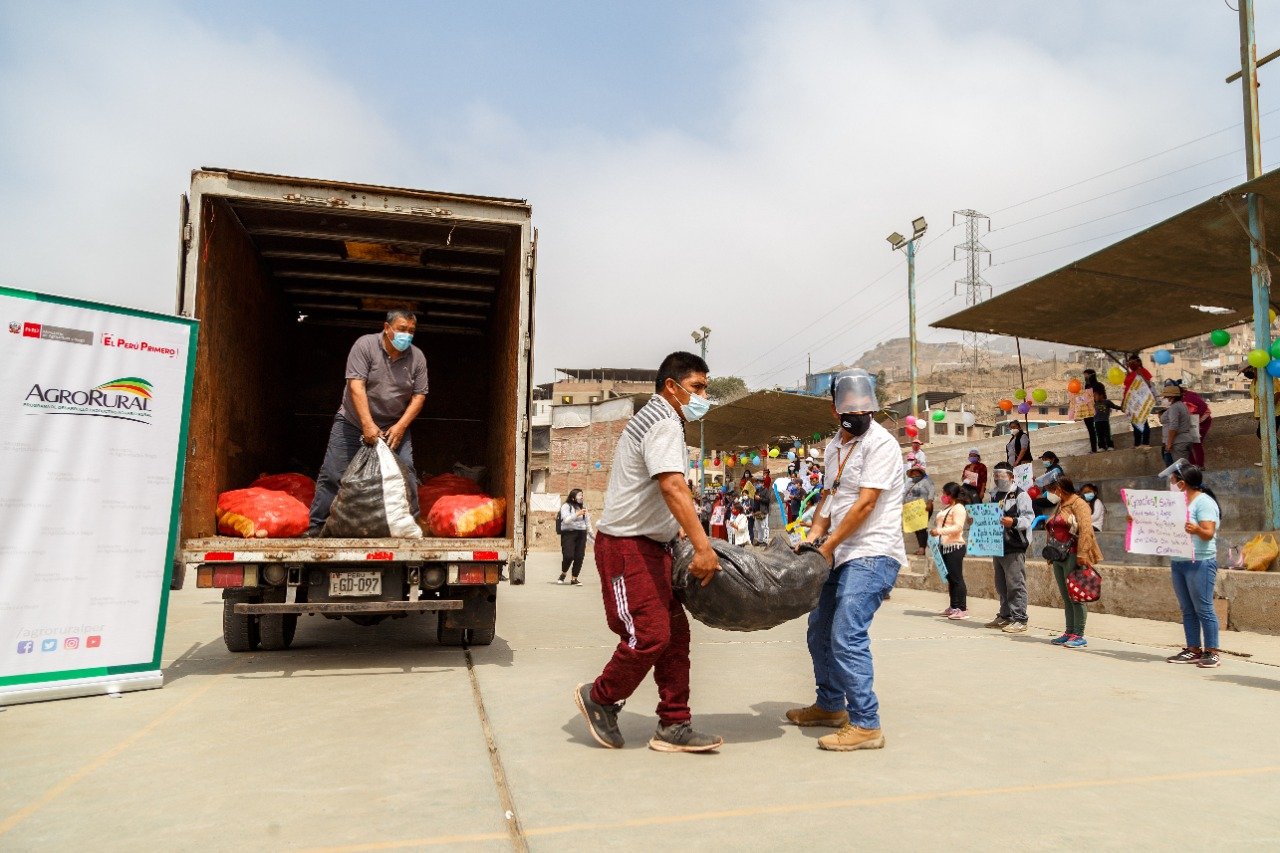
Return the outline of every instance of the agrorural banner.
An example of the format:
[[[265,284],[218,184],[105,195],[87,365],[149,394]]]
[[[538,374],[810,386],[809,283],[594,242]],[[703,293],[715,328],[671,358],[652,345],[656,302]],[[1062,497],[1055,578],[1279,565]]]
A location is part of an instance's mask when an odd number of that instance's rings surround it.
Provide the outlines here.
[[[162,687],[161,654],[177,527],[197,331],[192,320],[0,287],[0,704]]]

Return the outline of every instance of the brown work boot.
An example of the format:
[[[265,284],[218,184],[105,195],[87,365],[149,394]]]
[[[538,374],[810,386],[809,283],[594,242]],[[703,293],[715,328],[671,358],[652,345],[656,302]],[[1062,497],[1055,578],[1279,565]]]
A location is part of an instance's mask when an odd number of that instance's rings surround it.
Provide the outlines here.
[[[862,749],[875,749],[884,748],[885,740],[881,729],[866,729],[846,723],[836,733],[822,737],[818,741],[819,748],[832,751],[850,751]]]
[[[807,707],[788,710],[785,718],[791,723],[800,727],[810,727],[819,726],[837,728],[847,725],[849,719],[846,711],[828,711],[814,704]]]

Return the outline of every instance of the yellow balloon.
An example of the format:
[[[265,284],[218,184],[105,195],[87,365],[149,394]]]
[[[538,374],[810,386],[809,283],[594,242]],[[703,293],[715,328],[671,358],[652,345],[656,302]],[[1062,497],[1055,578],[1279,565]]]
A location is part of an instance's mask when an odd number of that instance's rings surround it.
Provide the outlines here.
[[[1107,377],[1109,384],[1116,385],[1121,385],[1123,382],[1125,377],[1125,373],[1119,366],[1112,366],[1108,372]]]

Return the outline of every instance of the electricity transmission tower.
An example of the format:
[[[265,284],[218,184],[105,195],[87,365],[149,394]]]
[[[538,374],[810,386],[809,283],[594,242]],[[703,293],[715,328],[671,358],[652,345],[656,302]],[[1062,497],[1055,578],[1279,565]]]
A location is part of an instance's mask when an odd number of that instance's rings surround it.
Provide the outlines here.
[[[959,294],[963,287],[967,306],[971,307],[991,296],[992,288],[981,276],[980,271],[983,254],[990,263],[990,252],[979,240],[979,224],[985,220],[987,233],[990,231],[990,218],[978,212],[970,209],[953,212],[953,226],[957,224],[957,218],[965,218],[965,242],[954,247],[953,260],[959,259],[959,253],[963,251],[966,255],[966,276],[955,282],[955,294]],[[965,332],[964,337],[964,347],[967,351],[969,364],[974,371],[980,370],[986,365],[985,348],[985,337],[975,332]]]

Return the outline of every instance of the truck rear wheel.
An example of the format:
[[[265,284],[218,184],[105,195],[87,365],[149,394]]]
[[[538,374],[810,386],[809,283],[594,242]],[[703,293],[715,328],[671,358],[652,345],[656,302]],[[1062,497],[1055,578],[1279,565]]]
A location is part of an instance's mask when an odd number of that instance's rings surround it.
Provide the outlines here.
[[[437,640],[440,646],[460,646],[464,645],[466,638],[466,629],[456,628],[446,628],[443,623],[443,616],[437,627]]]
[[[235,653],[252,652],[260,641],[257,619],[252,615],[234,613],[234,606],[241,599],[227,596],[224,600],[223,621],[223,638],[228,651]]]
[[[271,651],[284,650],[289,648],[295,636],[298,619],[298,614],[264,614],[258,618],[258,626],[261,648],[265,651]]]
[[[496,625],[491,625],[485,628],[477,628],[467,629],[467,637],[466,641],[468,646],[486,646],[491,644],[495,638],[496,632]]]

